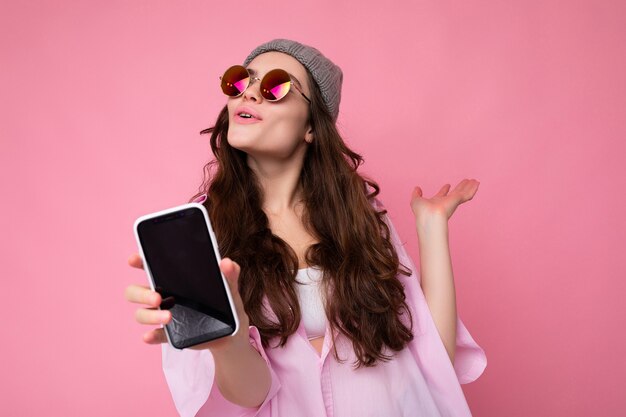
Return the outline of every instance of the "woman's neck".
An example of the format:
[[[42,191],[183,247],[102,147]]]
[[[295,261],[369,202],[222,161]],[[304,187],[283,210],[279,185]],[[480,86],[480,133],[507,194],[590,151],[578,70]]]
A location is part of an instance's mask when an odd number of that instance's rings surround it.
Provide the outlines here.
[[[290,211],[295,211],[296,207],[301,200],[301,195],[300,178],[303,162],[303,158],[292,158],[288,160],[276,161],[261,160],[261,159],[248,156],[248,164],[255,173],[261,186],[263,194],[263,210],[272,215],[279,215],[287,210]]]

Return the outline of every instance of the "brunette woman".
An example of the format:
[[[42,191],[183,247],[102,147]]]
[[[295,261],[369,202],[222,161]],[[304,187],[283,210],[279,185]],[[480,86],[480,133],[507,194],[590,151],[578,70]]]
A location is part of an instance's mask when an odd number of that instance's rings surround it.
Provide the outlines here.
[[[419,241],[421,275],[408,256],[379,198],[379,185],[357,172],[364,159],[346,146],[336,127],[343,76],[342,70],[313,47],[280,38],[254,48],[242,65],[231,66],[222,76],[221,87],[229,99],[212,127],[201,132],[209,134],[215,160],[208,163],[200,192],[190,200],[204,203],[215,230],[222,259],[220,267],[229,281],[241,327],[237,335],[179,351],[168,345],[162,327],[146,332],[143,341],[162,345],[164,373],[180,416],[380,416],[471,416],[460,385],[478,379],[486,365],[486,356],[457,316],[453,274],[448,244],[448,221],[459,205],[473,198],[479,182],[465,178],[451,192],[448,183],[432,198],[423,198],[421,189],[415,186],[410,201]],[[171,318],[168,310],[158,310],[160,295],[141,285],[130,285],[126,292],[127,300],[144,305],[137,310],[136,320],[147,325],[166,324]],[[138,254],[128,259],[131,266],[142,268]]]

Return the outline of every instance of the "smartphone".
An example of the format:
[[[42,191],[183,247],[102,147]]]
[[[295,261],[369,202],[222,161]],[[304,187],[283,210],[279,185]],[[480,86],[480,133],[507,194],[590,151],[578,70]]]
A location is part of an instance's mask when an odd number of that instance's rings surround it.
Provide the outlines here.
[[[168,343],[176,349],[182,349],[223,337],[235,335],[239,327],[239,323],[231,294],[226,279],[219,268],[220,256],[215,236],[205,207],[198,203],[189,203],[139,217],[134,224],[135,236],[151,288],[161,294],[162,302],[158,309],[171,310],[172,320],[164,326]]]

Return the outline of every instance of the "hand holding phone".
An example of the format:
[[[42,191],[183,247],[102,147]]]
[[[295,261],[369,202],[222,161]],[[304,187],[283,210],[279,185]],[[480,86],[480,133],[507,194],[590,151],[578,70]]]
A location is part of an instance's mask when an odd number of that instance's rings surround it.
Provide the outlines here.
[[[129,286],[130,296],[133,300],[152,301],[159,311],[137,310],[137,320],[149,324],[163,324],[166,341],[176,349],[183,349],[222,338],[233,338],[239,330],[239,316],[233,297],[232,280],[228,280],[221,269],[232,270],[231,274],[239,275],[239,268],[229,260],[221,260],[216,239],[206,209],[200,204],[193,202],[142,216],[135,221],[134,229],[141,258],[135,262],[142,265],[147,274],[151,289],[161,297],[152,294],[148,295],[146,287]],[[162,333],[154,333],[156,343],[162,341]],[[234,292],[239,296],[235,278]]]
[[[136,310],[135,318],[138,323],[149,325],[166,325],[171,319],[171,314],[166,310],[159,310],[158,308],[162,301],[160,294],[146,285],[132,284],[125,289],[125,298],[130,302],[143,305]],[[249,328],[249,319],[243,307],[243,303],[238,290],[238,280],[240,269],[239,265],[228,258],[223,258],[219,265],[221,270],[228,282],[235,306],[241,328],[245,329]],[[226,349],[238,339],[249,344],[247,332],[240,331],[231,338],[222,338],[190,347],[190,349],[197,350],[210,349],[215,351]],[[153,344],[168,343],[164,328],[160,327],[146,332],[143,336],[144,343]],[[132,268],[143,269],[143,264],[139,254],[135,253],[129,257],[128,263]]]

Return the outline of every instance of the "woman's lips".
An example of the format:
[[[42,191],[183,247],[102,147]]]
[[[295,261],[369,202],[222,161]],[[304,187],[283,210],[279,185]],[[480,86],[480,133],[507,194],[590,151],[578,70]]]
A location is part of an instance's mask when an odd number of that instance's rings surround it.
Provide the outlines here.
[[[256,123],[262,120],[258,113],[248,107],[240,106],[235,110],[234,121],[240,124],[247,124]],[[247,117],[242,117],[241,114],[245,114],[250,115]]]
[[[234,122],[240,124],[251,124],[260,122],[261,120],[258,119],[254,117],[246,118],[247,117],[242,117],[238,114],[237,113],[234,117]]]

